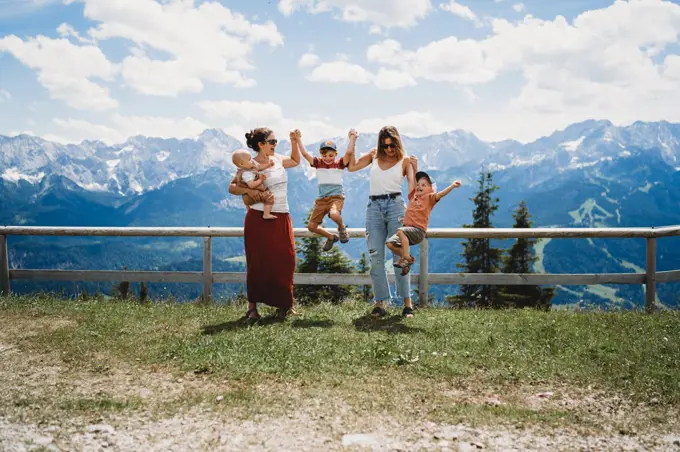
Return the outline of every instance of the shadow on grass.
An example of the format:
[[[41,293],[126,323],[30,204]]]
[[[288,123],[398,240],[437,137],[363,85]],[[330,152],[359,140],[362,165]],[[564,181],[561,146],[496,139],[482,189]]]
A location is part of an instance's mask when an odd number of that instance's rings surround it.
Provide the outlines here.
[[[297,319],[295,319],[291,324],[292,327],[299,328],[331,328],[335,323],[331,320],[326,319],[326,320]]]
[[[202,327],[202,335],[213,335],[223,332],[240,330],[253,326],[266,326],[278,324],[287,321],[275,315],[263,316],[260,320],[256,321],[243,317],[236,320],[214,325],[209,325]],[[291,322],[291,326],[295,328],[328,328],[333,326],[334,322],[330,320],[313,320],[297,319]]]
[[[256,321],[243,317],[236,320],[214,325],[209,325],[202,327],[202,335],[212,335],[227,331],[234,331],[248,328],[252,326],[265,326],[279,324],[286,320],[274,315],[270,316],[264,316],[260,319]]]
[[[399,315],[394,315],[389,317],[379,318],[367,314],[352,321],[358,331],[366,332],[383,331],[387,332],[389,334],[412,334],[421,332],[425,332],[422,328],[412,327],[403,323],[403,317]]]

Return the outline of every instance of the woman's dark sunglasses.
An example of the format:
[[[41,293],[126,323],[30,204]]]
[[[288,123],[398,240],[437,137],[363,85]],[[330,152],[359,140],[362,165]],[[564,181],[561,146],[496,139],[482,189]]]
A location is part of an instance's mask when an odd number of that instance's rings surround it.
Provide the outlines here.
[[[384,149],[392,148],[396,149],[397,147],[395,143],[384,144],[384,143],[380,146]]]
[[[265,143],[267,143],[273,146],[275,146],[278,142],[278,140],[276,139],[268,139],[270,140],[265,140]]]

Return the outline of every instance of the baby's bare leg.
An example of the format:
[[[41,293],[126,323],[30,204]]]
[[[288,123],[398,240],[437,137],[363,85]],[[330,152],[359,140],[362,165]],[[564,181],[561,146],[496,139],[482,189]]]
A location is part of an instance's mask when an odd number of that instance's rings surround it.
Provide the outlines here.
[[[274,201],[273,194],[269,191],[267,191],[263,194],[268,195],[265,199],[264,204],[263,219],[275,219],[278,217],[271,213],[272,208],[273,208]]]

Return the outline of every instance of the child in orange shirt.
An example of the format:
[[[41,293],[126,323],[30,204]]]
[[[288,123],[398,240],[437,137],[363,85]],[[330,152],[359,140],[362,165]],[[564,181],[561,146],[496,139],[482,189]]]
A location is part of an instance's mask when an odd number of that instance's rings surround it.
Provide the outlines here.
[[[436,203],[454,189],[460,187],[461,182],[457,180],[440,192],[436,192],[436,188],[430,176],[425,171],[418,171],[415,176],[416,186],[409,185],[409,203],[405,213],[404,226],[398,229],[396,234],[386,241],[386,246],[394,253],[401,257],[394,266],[402,269],[401,276],[409,273],[411,265],[415,263],[415,257],[411,256],[409,246],[421,243],[425,238],[431,212]]]

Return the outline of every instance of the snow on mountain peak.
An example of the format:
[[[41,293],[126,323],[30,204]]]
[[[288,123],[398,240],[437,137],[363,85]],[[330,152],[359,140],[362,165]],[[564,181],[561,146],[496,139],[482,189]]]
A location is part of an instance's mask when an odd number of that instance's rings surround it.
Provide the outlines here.
[[[243,148],[243,143],[219,129],[207,129],[197,137],[184,139],[166,138],[131,137],[123,143],[109,146],[97,141],[84,142],[79,145],[62,145],[26,135],[15,137],[0,137],[0,177],[8,181],[37,183],[47,175],[60,175],[88,190],[108,190],[114,193],[131,195],[155,189],[176,179],[203,173],[211,168],[232,171],[231,156],[235,150]],[[456,167],[477,167],[480,163],[496,170],[544,165],[552,165],[559,170],[587,166],[608,157],[627,157],[626,147],[645,149],[659,148],[665,161],[675,166],[680,159],[680,124],[639,122],[625,127],[614,126],[608,121],[591,120],[575,124],[533,142],[524,144],[510,140],[490,144],[480,140],[473,134],[460,129],[424,137],[402,136],[407,155],[417,155],[423,168],[444,171]],[[373,133],[362,133],[357,142],[357,154],[362,154],[376,146],[377,135]],[[283,139],[277,151],[286,155],[290,150],[290,144]],[[336,139],[342,154],[347,144],[347,136]],[[318,143],[305,143],[309,151],[316,154]],[[314,177],[314,171],[304,171],[309,179]]]
[[[17,183],[21,180],[25,180],[32,184],[35,184],[39,182],[44,178],[45,174],[44,172],[41,172],[36,175],[30,175],[21,173],[16,167],[8,168],[4,171],[0,177],[1,178],[9,182]]]
[[[586,137],[582,136],[576,140],[569,141],[563,142],[559,144],[559,147],[563,148],[568,151],[572,152],[578,150],[578,149],[581,145]]]

